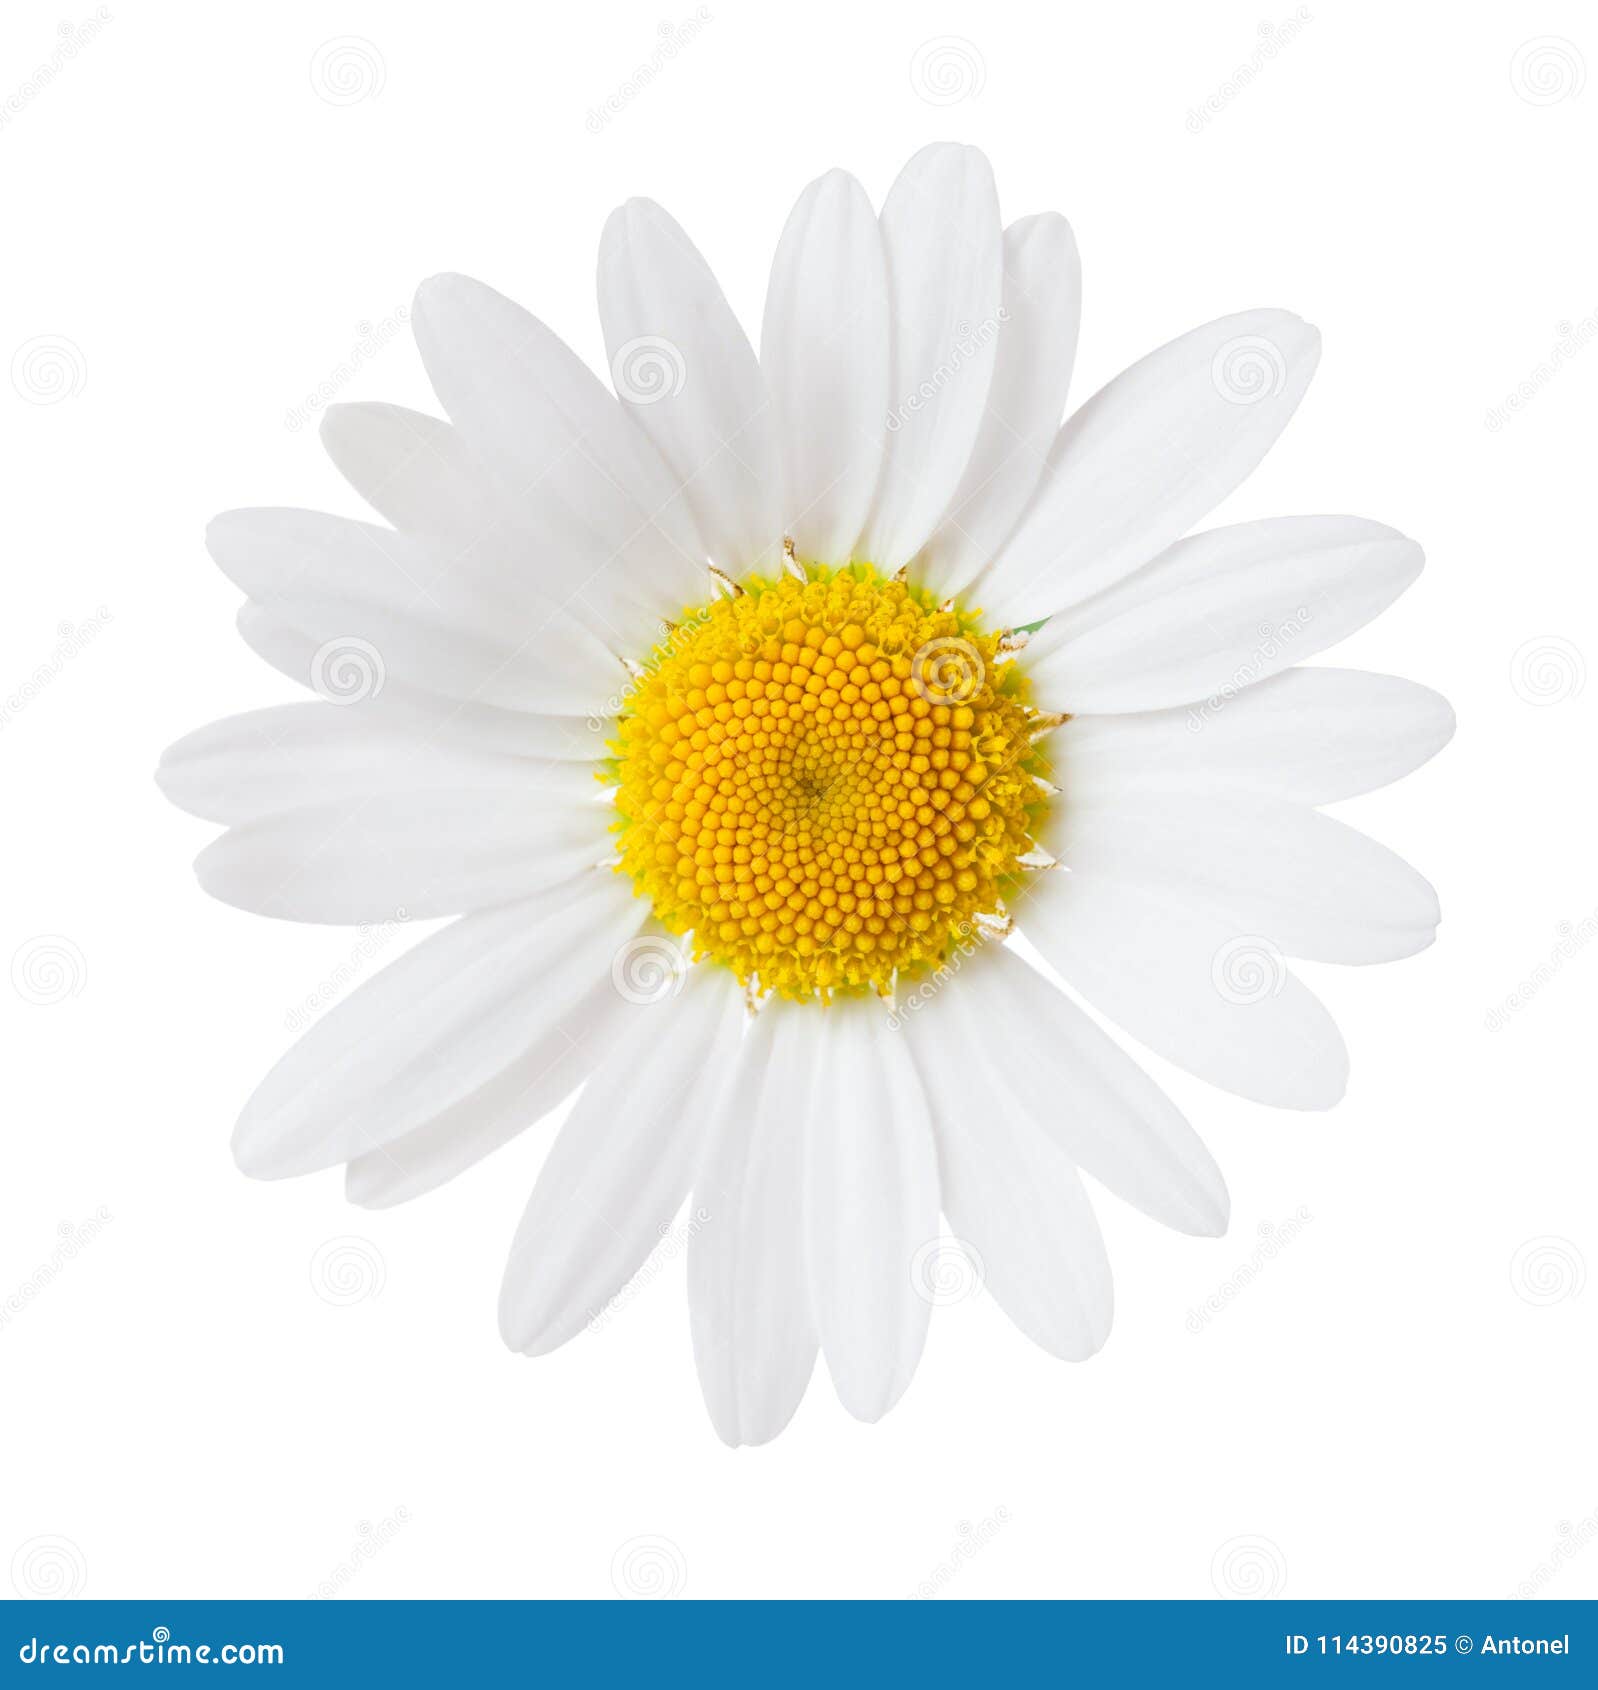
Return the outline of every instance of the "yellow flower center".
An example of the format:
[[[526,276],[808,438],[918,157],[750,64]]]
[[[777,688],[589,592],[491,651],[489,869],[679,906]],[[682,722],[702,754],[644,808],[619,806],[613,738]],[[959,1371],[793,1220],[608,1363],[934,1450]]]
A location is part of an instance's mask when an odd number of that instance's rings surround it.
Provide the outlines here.
[[[858,564],[748,580],[732,596],[691,612],[655,652],[625,699],[613,748],[621,864],[668,930],[693,934],[694,957],[723,963],[751,988],[806,1000],[841,990],[891,992],[897,978],[936,970],[982,919],[1002,923],[1004,891],[1021,871],[1046,789],[1023,677],[976,617]]]

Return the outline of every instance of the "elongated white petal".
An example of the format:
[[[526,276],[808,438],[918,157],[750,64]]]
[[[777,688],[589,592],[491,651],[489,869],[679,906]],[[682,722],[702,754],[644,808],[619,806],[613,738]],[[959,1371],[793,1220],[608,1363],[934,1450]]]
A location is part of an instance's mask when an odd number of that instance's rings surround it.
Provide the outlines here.
[[[320,435],[332,461],[353,487],[395,530],[463,545],[496,518],[498,498],[481,460],[474,455],[457,430],[445,421],[393,404],[362,402],[330,405],[324,414]]]
[[[1269,939],[1238,932],[1235,924],[1143,887],[1129,887],[1102,875],[1051,872],[1039,875],[1015,912],[1025,934],[1073,987],[1126,1032],[1167,1059],[1223,1089],[1278,1107],[1319,1110],[1336,1104],[1346,1087],[1348,1060],[1343,1041],[1325,1008],[1290,972]]]
[[[1229,316],[1190,331],[1128,368],[1074,413],[1061,429],[1035,497],[978,587],[975,595],[998,622],[1027,623],[1112,585],[1161,552],[1237,487],[1259,463],[1299,404],[1319,359],[1318,331],[1286,311],[1256,310]]]
[[[805,1198],[808,1268],[821,1344],[839,1397],[850,1413],[867,1422],[881,1417],[903,1395],[921,1355],[931,1304],[914,1277],[918,1252],[937,1240],[939,1202],[936,1163],[926,1100],[903,1041],[890,1029],[876,1004],[844,1003],[827,1010],[826,1044],[808,1133]]]
[[[327,1012],[284,1056],[261,1083],[241,1114],[233,1139],[234,1154],[245,1172],[264,1179],[289,1176],[344,1162],[396,1140],[489,1083],[524,1056],[551,1023],[568,1012],[608,975],[617,953],[640,927],[648,912],[617,876],[595,871],[522,904],[472,914],[431,935]]]
[[[1039,484],[1064,408],[1077,345],[1081,302],[1081,266],[1072,230],[1063,217],[1051,212],[1014,222],[1004,232],[1004,320],[998,339],[997,362],[983,422],[960,485],[940,523],[916,561],[916,576],[934,594],[958,593],[991,561]]]
[[[925,544],[954,497],[972,455],[993,380],[1003,301],[1002,239],[996,192],[989,163],[976,148],[940,143],[921,149],[900,174],[884,203],[881,220],[892,306],[892,353],[889,384],[888,443],[875,504],[859,551],[886,572],[908,562]]]
[[[448,569],[433,552],[404,535],[312,512],[267,509],[231,511],[213,520],[207,531],[207,547],[225,574],[273,615],[316,643],[310,680],[323,691],[337,689],[345,666],[358,670],[363,691],[377,691],[392,677],[424,691],[537,713],[576,715],[603,714],[623,672],[614,654],[564,610],[524,590],[506,597],[488,580]]]
[[[1424,560],[1417,544],[1381,524],[1350,517],[1293,517],[1244,524],[1197,535],[1174,546],[1139,575],[1051,623],[1028,654],[1028,670],[1046,708],[1088,714],[1158,709],[1210,700],[1258,682],[1337,643],[1381,613],[1417,578]]]
[[[613,628],[624,649],[648,651],[653,627],[705,593],[704,544],[675,477],[615,398],[571,350],[538,319],[490,288],[460,275],[432,277],[418,292],[415,317],[419,345],[436,392],[463,434],[492,467],[505,508],[523,532],[522,567],[545,595],[567,605],[607,638]]]
[[[432,693],[391,677],[376,652],[345,641],[329,650],[261,605],[249,602],[239,608],[238,629],[248,647],[280,673],[319,692],[350,718],[408,733],[413,740],[463,745],[473,751],[499,753],[544,760],[593,762],[606,756],[605,738],[625,687],[623,675],[603,714],[585,716],[536,714]],[[318,705],[295,705],[287,709],[318,709]]]
[[[1066,1155],[1024,1111],[1013,1106],[974,1028],[992,1018],[980,1013],[973,979],[970,1003],[963,1013],[945,991],[910,1018],[908,1029],[917,1068],[931,1107],[937,1142],[942,1203],[952,1232],[971,1257],[968,1269],[1026,1335],[1062,1360],[1083,1360],[1100,1350],[1114,1319],[1112,1282],[1102,1236],[1078,1175]]]
[[[824,1059],[816,1015],[770,1005],[744,1039],[728,1085],[713,1107],[703,1167],[694,1182],[692,1201],[697,1229],[689,1245],[688,1278],[694,1357],[707,1407],[718,1435],[730,1445],[765,1443],[783,1429],[799,1404],[813,1369],[817,1346],[804,1263],[803,1191],[806,1129],[816,1073]]]
[[[260,817],[232,828],[200,854],[194,867],[204,890],[222,901],[261,914],[299,921],[354,924],[394,919],[396,909],[420,920],[522,899],[597,864],[609,853],[608,810],[576,788],[593,786],[580,764],[549,764],[517,786],[503,783],[475,790],[450,787],[336,800]]]
[[[628,1036],[642,1024],[635,1005],[622,997],[608,978],[565,1009],[550,1015],[520,1057],[486,1084],[399,1137],[351,1159],[346,1169],[345,1192],[350,1202],[371,1208],[391,1207],[427,1193],[493,1153],[554,1109],[601,1065],[625,1049]]]
[[[542,1170],[513,1242],[500,1299],[500,1329],[507,1345],[528,1354],[545,1354],[574,1337],[630,1279],[665,1233],[686,1195],[718,1081],[735,1060],[745,1017],[740,986],[728,970],[693,969],[682,993],[657,1009],[653,1025],[639,1018],[638,1039],[589,1080]]]
[[[1390,850],[1329,816],[1304,807],[1251,794],[1234,794],[1221,798],[1159,794],[1063,805],[1047,836],[1047,848],[1068,869],[1172,895],[1233,925],[1236,933],[1259,936],[1290,956],[1344,963],[1381,962],[1412,955],[1432,942],[1440,916],[1436,894],[1427,882]]]
[[[680,226],[655,202],[633,198],[611,215],[602,234],[598,274],[600,314],[617,395],[675,473],[715,561],[730,575],[773,564],[779,555],[783,509],[775,419],[756,356],[709,268]]]
[[[834,566],[849,562],[866,521],[877,485],[886,434],[889,368],[889,319],[886,263],[879,225],[864,190],[853,177],[836,169],[811,184],[800,197],[783,232],[773,264],[762,332],[761,363],[776,412],[784,468],[785,526],[802,558]]]
[[[1416,769],[1446,744],[1454,730],[1454,711],[1440,695],[1404,679],[1331,668],[1295,668],[1255,685],[1188,707],[1108,716],[1077,716],[1048,740],[1057,782],[1081,801],[1106,804],[1126,795],[1253,791],[1303,804],[1319,805],[1369,792]]]
[[[1230,1207],[1220,1168],[1179,1111],[1141,1067],[1076,1006],[1012,951],[993,945],[973,964],[970,1008],[963,1033],[967,1043],[980,1042],[1008,1109],[1030,1119],[1081,1169],[1153,1219],[1182,1232],[1212,1237],[1224,1232]],[[936,1026],[945,1027],[955,1017],[947,1012]]]
[[[537,792],[544,782],[543,764],[530,759],[483,750],[454,739],[429,739],[389,719],[325,702],[277,706],[225,719],[187,735],[164,752],[156,778],[166,796],[181,808],[214,821],[237,824],[297,809],[383,796],[392,797],[459,788],[480,792]],[[575,770],[571,780],[581,782],[584,772]]]

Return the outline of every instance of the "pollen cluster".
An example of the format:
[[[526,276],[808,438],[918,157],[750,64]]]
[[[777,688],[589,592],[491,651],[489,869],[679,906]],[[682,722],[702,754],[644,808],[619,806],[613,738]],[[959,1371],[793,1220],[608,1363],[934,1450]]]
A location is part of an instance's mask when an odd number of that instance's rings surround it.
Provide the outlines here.
[[[1000,913],[1006,885],[1019,873],[1045,793],[1023,678],[975,617],[856,563],[845,568],[749,579],[731,596],[690,612],[652,655],[624,702],[613,747],[621,865],[670,931],[693,934],[695,957],[723,963],[753,989],[808,1000],[838,991],[891,990],[896,979],[935,970],[983,917]]]

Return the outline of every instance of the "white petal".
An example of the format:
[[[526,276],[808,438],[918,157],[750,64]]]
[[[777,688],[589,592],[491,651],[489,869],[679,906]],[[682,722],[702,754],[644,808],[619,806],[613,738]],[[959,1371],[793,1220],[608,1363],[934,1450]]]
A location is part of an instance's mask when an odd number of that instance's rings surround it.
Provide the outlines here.
[[[1339,1100],[1347,1082],[1347,1052],[1325,1007],[1289,972],[1268,941],[1236,931],[1236,925],[1182,905],[1180,900],[1098,876],[1049,871],[1037,876],[1015,912],[1025,934],[1072,986],[1130,1035],[1179,1066],[1228,1091],[1282,1108],[1327,1109]]]
[[[431,1191],[494,1152],[555,1108],[601,1064],[622,1048],[635,1027],[635,1006],[622,998],[608,978],[567,1009],[548,1018],[523,1055],[485,1085],[399,1137],[352,1159],[347,1166],[345,1192],[349,1201],[371,1209],[395,1206]]]
[[[1028,671],[1046,707],[1084,714],[1157,709],[1221,697],[1258,682],[1338,642],[1380,614],[1418,577],[1424,560],[1417,544],[1378,523],[1351,517],[1278,518],[1210,531],[1180,542],[1131,580],[1052,622],[1028,651]]]
[[[1011,950],[991,945],[972,964],[969,1006],[960,1032],[954,1031],[952,1013],[931,1017],[933,1031],[920,1030],[919,1037],[981,1046],[1007,1110],[1031,1120],[1083,1171],[1160,1223],[1186,1233],[1215,1237],[1225,1231],[1230,1204],[1221,1171],[1186,1120],[1150,1077],[1084,1013]]]
[[[289,1176],[344,1162],[399,1138],[487,1084],[524,1056],[550,1024],[566,1013],[608,975],[615,957],[648,914],[618,875],[592,872],[526,903],[470,915],[431,935],[327,1012],[283,1057],[258,1087],[240,1117],[233,1139],[234,1155],[245,1172],[264,1179]]]
[[[712,273],[681,227],[653,201],[633,198],[611,215],[602,234],[599,263],[599,304],[613,380],[619,397],[674,471],[715,560],[726,572],[740,574],[775,562],[780,552],[782,504],[775,420],[757,359]]]
[[[1255,791],[1304,804],[1321,805],[1371,791],[1416,769],[1450,740],[1454,729],[1454,712],[1440,695],[1403,679],[1340,669],[1297,668],[1204,705],[1114,716],[1076,716],[1047,741],[1057,782],[1079,801],[1101,802],[1136,793],[1203,793]]]
[[[1411,955],[1431,944],[1440,916],[1436,894],[1426,881],[1391,851],[1340,821],[1301,806],[1250,794],[1231,794],[1222,799],[1161,793],[1063,805],[1046,838],[1047,849],[1070,870],[1167,893],[1232,925],[1236,934],[1257,936],[1290,956],[1342,963],[1382,962]]]
[[[735,1061],[746,1015],[738,982],[726,969],[694,968],[679,996],[639,1010],[632,1040],[589,1080],[544,1164],[512,1245],[499,1304],[500,1331],[508,1346],[528,1354],[546,1354],[575,1336],[631,1278],[667,1231],[688,1190],[715,1090]]]
[[[850,560],[868,515],[880,472],[888,404],[889,324],[886,263],[879,225],[864,190],[854,178],[836,169],[811,184],[800,197],[784,229],[773,264],[762,331],[761,360],[778,421],[785,476],[787,530],[802,558],[838,566]]]
[[[942,1204],[953,1234],[972,1254],[970,1270],[1022,1331],[1052,1354],[1067,1360],[1082,1360],[1097,1352],[1108,1337],[1113,1317],[1113,1288],[1102,1236],[1078,1175],[1067,1157],[1023,1110],[1013,1107],[992,1069],[983,1042],[971,1035],[970,1003],[963,1008],[954,1002],[970,985],[962,979],[960,990],[941,993],[909,1018],[907,1030],[932,1111],[937,1141]]]
[[[817,1014],[768,1004],[743,1042],[729,1086],[713,1109],[703,1168],[695,1180],[692,1201],[698,1230],[689,1243],[688,1279],[695,1362],[710,1416],[719,1436],[730,1445],[764,1443],[780,1433],[797,1407],[812,1373],[817,1345],[804,1268],[803,1186],[806,1123],[816,1071],[824,1056]]]
[[[392,404],[367,402],[334,404],[325,411],[320,435],[331,460],[354,488],[390,525],[404,533],[463,541],[480,531],[498,508],[497,497],[480,460],[474,457],[456,429],[439,419]]]
[[[415,319],[419,347],[440,400],[468,440],[492,464],[506,507],[533,542],[523,546],[523,566],[543,592],[607,634],[613,626],[624,650],[649,649],[654,625],[704,596],[704,544],[672,473],[608,390],[545,324],[494,290],[460,275],[430,278],[418,292]]]
[[[337,701],[342,715],[405,731],[415,739],[463,744],[472,749],[547,760],[592,762],[607,756],[605,740],[624,689],[624,674],[604,713],[588,717],[536,714],[430,693],[383,674],[380,685],[362,687],[363,678],[375,682],[379,672],[368,655],[347,643],[333,654],[262,606],[248,601],[238,612],[238,629],[249,648],[282,674]],[[339,691],[338,652],[351,663],[346,675],[356,677],[356,691]]]
[[[529,765],[524,782],[468,790],[463,784],[337,800],[267,815],[232,828],[199,854],[194,869],[209,894],[237,907],[282,919],[339,924],[436,917],[525,898],[601,862],[613,848],[607,829],[614,812],[585,795],[595,784],[578,764]]]
[[[294,809],[359,799],[462,787],[510,792],[537,787],[544,776],[540,765],[527,759],[482,750],[455,740],[426,738],[392,720],[328,703],[303,703],[258,710],[213,723],[184,737],[164,752],[155,778],[166,796],[179,807],[210,820],[234,825]]]
[[[1319,333],[1283,310],[1255,310],[1223,318],[1179,337],[1123,372],[1073,414],[1060,431],[1036,496],[976,591],[983,605],[998,623],[1025,624],[1113,584],[1158,554],[1236,488],[1260,462],[1300,402],[1319,358]]]
[[[968,466],[947,512],[916,561],[916,577],[934,594],[958,593],[992,559],[1036,489],[1060,423],[1077,346],[1081,300],[1081,262],[1069,223],[1056,213],[1047,213],[1013,222],[1004,232],[1004,318],[986,413]]]
[[[909,1384],[923,1347],[931,1302],[916,1285],[917,1254],[937,1240],[939,1201],[936,1163],[926,1100],[903,1040],[890,1030],[877,1004],[844,1002],[826,1010],[825,1043],[808,1133],[805,1197],[808,1270],[821,1344],[839,1397],[850,1413],[863,1420],[877,1420],[891,1408]]]
[[[1003,301],[1002,237],[992,170],[977,148],[938,143],[920,150],[900,174],[884,203],[881,220],[893,313],[888,440],[878,495],[859,551],[880,569],[893,572],[923,547],[953,498],[972,455],[993,380]]]
[[[454,569],[424,546],[391,531],[314,512],[268,509],[231,511],[214,519],[207,530],[207,547],[226,575],[277,618],[316,643],[310,680],[322,690],[338,687],[341,663],[359,668],[364,691],[378,690],[390,677],[423,690],[512,709],[567,715],[605,714],[624,671],[610,650],[562,609],[523,589],[513,600],[497,593],[494,581]]]

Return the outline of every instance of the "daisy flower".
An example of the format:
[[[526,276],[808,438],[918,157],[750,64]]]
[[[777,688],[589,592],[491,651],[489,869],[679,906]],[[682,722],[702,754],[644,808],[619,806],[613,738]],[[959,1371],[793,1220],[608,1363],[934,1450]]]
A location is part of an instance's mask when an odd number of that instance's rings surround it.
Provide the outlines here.
[[[247,598],[239,628],[264,660],[322,695],[203,728],[168,751],[158,778],[175,803],[227,828],[196,864],[207,892],[259,914],[327,924],[453,918],[318,1019],[248,1100],[233,1140],[243,1170],[270,1179],[346,1163],[349,1198],[376,1208],[418,1196],[487,1156],[582,1088],[542,1168],[511,1249],[499,1309],[506,1343],[539,1355],[592,1325],[685,1209],[693,1352],[714,1427],[729,1444],[768,1441],[789,1421],[821,1353],[845,1408],[873,1421],[906,1390],[950,1266],[940,1214],[989,1293],[1029,1338],[1072,1361],[1095,1353],[1111,1327],[1111,1273],[1082,1175],[1178,1231],[1217,1235],[1228,1218],[1222,1175],[1178,1110],[1096,1020],[1005,940],[1016,930],[1080,998],[1141,1045],[1228,1092],[1290,1109],[1328,1108],[1345,1088],[1344,1043],[1288,959],[1367,963],[1410,955],[1434,937],[1436,896],[1408,866],[1319,807],[1387,783],[1429,758],[1452,732],[1446,703],[1402,679],[1297,666],[1378,615],[1420,572],[1419,547],[1376,521],[1294,516],[1188,533],[1258,464],[1301,400],[1320,354],[1316,330],[1283,310],[1245,310],[1154,350],[1061,421],[1077,342],[1081,275],[1071,228],[1054,213],[1002,224],[990,166],[973,148],[937,144],[910,161],[877,214],[854,178],[834,170],[802,193],[777,247],[757,354],[688,235],[653,201],[630,200],[603,229],[597,283],[614,396],[543,323],[480,283],[446,274],[420,288],[413,326],[445,420],[378,403],[331,406],[322,438],[381,524],[283,508],[233,511],[211,524],[209,551]]]

